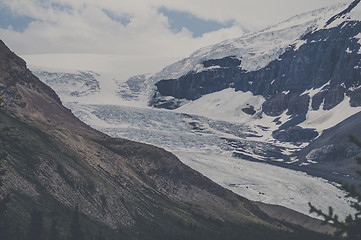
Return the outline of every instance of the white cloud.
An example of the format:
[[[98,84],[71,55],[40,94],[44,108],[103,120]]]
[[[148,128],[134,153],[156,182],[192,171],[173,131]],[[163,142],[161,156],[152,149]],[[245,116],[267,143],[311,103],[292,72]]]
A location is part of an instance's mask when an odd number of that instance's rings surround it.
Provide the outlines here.
[[[354,0],[305,0],[301,1],[291,0],[256,0],[252,1],[246,0],[226,0],[220,1],[198,0],[184,0],[180,1],[166,0],[159,0],[164,6],[173,9],[191,12],[193,14],[201,18],[206,19],[219,20],[217,21],[226,22],[230,20],[235,20],[238,24],[251,30],[260,29],[284,20],[297,14],[338,3],[349,3]]]
[[[31,23],[25,31],[21,33],[8,29],[0,29],[0,38],[14,51],[19,54],[56,53],[87,53],[144,56],[149,57],[153,56],[158,58],[163,56],[169,58],[185,57],[198,48],[230,38],[238,37],[243,34],[243,29],[253,31],[278,22],[298,13],[339,2],[351,2],[351,0],[305,0],[301,2],[293,0],[260,0],[256,1],[234,0],[215,1],[211,0],[184,0],[180,1],[168,0],[46,0],[2,0],[3,4],[9,6],[15,14],[29,16],[38,20]],[[160,7],[189,12],[201,19],[214,20],[221,22],[234,21],[235,25],[231,28],[223,29],[205,34],[201,37],[193,38],[192,33],[185,29],[177,33],[171,31],[167,17],[157,11]],[[111,18],[102,10],[106,10],[119,17],[130,16],[129,24],[125,25]]]
[[[80,1],[53,1],[53,3],[71,5],[73,9],[69,11],[62,11],[52,8],[48,4],[44,4],[40,1],[17,0],[9,2],[9,6],[18,14],[24,14],[39,20],[31,23],[23,33],[1,29],[0,34],[10,47],[20,54],[49,53],[92,53],[153,56],[157,55],[176,56],[185,56],[200,47],[218,42],[227,38],[241,36],[243,31],[239,28],[234,27],[207,34],[202,38],[193,38],[192,33],[185,29],[178,33],[173,33],[169,28],[168,19],[163,15],[158,13],[156,5],[140,4],[135,8],[136,4],[118,3],[118,1],[101,1],[87,1],[87,5],[79,4]],[[106,9],[115,14],[127,14],[131,16],[129,24],[125,26],[109,17],[102,9]]]

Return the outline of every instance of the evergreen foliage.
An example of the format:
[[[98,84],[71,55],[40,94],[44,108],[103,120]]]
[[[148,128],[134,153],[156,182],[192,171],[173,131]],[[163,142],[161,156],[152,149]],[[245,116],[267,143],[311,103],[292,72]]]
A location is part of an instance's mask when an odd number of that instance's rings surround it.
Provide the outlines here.
[[[104,238],[103,233],[100,229],[97,236],[96,235],[96,240],[104,240]]]
[[[4,195],[1,190],[0,193],[0,238],[1,240],[5,240],[10,239],[9,225],[7,219],[6,221],[7,211],[7,205],[10,200],[10,195]],[[6,170],[2,168],[2,163],[3,159],[5,159],[7,155],[5,152],[1,152],[3,153],[0,153],[0,191],[3,184],[3,178],[6,174]]]
[[[44,238],[44,233],[43,218],[43,214],[42,212],[37,210],[33,210],[33,211],[31,214],[31,219],[29,228],[27,236],[27,240],[43,240]]]
[[[49,237],[48,239],[51,240],[60,240],[58,225],[57,219],[56,221],[55,218],[52,222],[50,230]]]
[[[341,238],[347,240],[361,240],[361,193],[354,185],[350,185],[344,184],[342,187],[347,193],[346,197],[350,197],[353,199],[349,205],[356,211],[353,215],[348,215],[344,221],[340,220],[337,214],[334,214],[332,207],[329,207],[329,212],[325,214],[322,210],[318,209],[310,203],[309,204],[311,213],[315,213],[324,218],[324,222],[327,223],[336,228],[335,235],[336,237]],[[361,142],[351,135],[349,140],[361,149]],[[356,157],[357,163],[361,165],[361,157]],[[358,169],[357,174],[361,176],[361,171]],[[359,186],[361,187],[361,183]]]
[[[7,155],[5,152],[1,152],[3,153],[0,153],[0,187],[4,186],[3,185],[3,178],[6,172],[6,170],[2,168],[2,164],[1,166],[3,159],[5,159]]]
[[[70,227],[70,233],[69,240],[83,240],[84,238],[83,232],[82,231],[80,222],[79,217],[79,209],[77,205],[74,211]]]

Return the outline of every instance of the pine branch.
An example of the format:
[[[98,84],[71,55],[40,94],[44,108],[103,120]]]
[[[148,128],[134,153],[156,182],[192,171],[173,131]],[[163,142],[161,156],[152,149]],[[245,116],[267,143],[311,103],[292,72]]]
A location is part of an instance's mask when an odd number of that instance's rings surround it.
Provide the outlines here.
[[[350,205],[352,208],[356,210],[355,214],[347,216],[344,221],[340,221],[337,216],[333,211],[332,207],[329,207],[328,215],[321,210],[316,208],[309,202],[310,209],[310,213],[316,213],[324,219],[324,223],[328,223],[332,226],[336,228],[335,236],[346,240],[357,240],[361,239],[361,192],[357,190],[354,185],[350,185],[344,184],[341,188],[347,192],[346,197],[352,198]],[[351,134],[349,137],[350,141],[360,148],[361,148],[361,142],[353,136]],[[356,157],[357,164],[361,164],[361,157]],[[360,170],[356,173],[361,176],[361,172]]]
[[[331,207],[329,207],[329,213],[327,214],[325,214],[322,210],[318,209],[310,203],[309,202],[310,209],[310,213],[315,213],[323,218],[324,218],[323,223],[324,224],[329,224],[337,228],[341,223],[338,218],[338,216],[333,213],[333,208]]]

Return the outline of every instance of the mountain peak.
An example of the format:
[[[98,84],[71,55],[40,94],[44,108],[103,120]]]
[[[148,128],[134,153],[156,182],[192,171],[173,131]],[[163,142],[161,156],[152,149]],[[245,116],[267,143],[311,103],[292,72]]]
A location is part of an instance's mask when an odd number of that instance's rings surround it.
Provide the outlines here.
[[[43,83],[28,69],[24,60],[19,57],[8,48],[3,41],[0,40],[0,105],[10,109],[14,109],[19,112],[49,123],[60,126],[63,126],[82,134],[91,135],[102,135],[102,134],[91,128],[76,118],[69,110],[62,106],[62,104],[57,94],[49,87]]]
[[[26,86],[29,88],[37,88],[38,91],[42,90],[44,94],[51,98],[55,103],[61,104],[60,100],[56,93],[50,88],[44,84],[28,70],[25,61],[19,57],[8,48],[3,41],[0,40],[0,79],[1,89],[0,93],[2,104],[4,104],[12,107],[16,107],[25,108],[27,104],[21,95],[19,87],[16,85]]]

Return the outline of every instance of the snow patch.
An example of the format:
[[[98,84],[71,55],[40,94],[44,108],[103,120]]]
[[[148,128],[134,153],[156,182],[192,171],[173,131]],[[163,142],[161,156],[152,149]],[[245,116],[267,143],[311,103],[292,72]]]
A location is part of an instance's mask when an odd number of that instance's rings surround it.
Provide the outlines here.
[[[358,39],[358,44],[360,44],[360,49],[358,50],[358,54],[361,54],[361,33],[359,33],[355,36],[353,37],[356,39]]]
[[[234,192],[251,200],[272,204],[281,204],[286,207],[295,210],[304,214],[309,215],[309,202],[325,211],[328,211],[328,206],[333,206],[338,215],[343,218],[352,211],[344,197],[345,194],[335,186],[322,179],[313,177],[301,172],[296,171],[260,163],[251,162],[230,157],[209,154],[205,155],[194,152],[172,151],[182,162],[205,175],[222,186]]]
[[[314,110],[309,110],[306,117],[306,120],[298,126],[305,128],[312,128],[316,129],[320,133],[324,132],[323,131],[332,127],[343,121],[353,115],[361,111],[361,107],[351,107],[349,103],[351,97],[345,96],[344,100],[339,104],[335,107],[330,110],[323,110],[322,106],[320,106],[319,110],[313,111]]]
[[[261,111],[262,105],[265,100],[262,96],[255,96],[250,92],[235,91],[232,87],[221,91],[205,95],[198,99],[190,102],[174,111],[185,113],[204,116],[213,119],[243,123],[251,121],[257,118],[259,112]],[[241,109],[252,106],[257,113],[252,116],[246,113]]]

